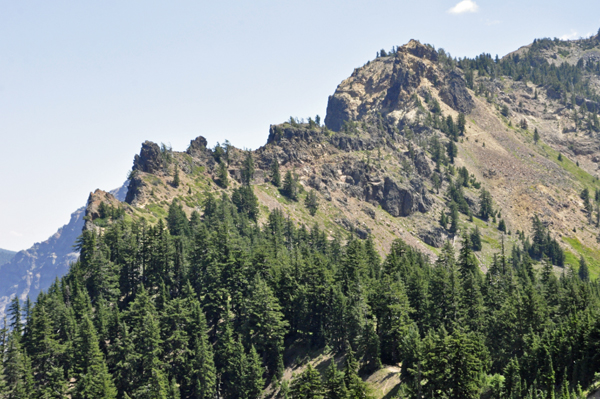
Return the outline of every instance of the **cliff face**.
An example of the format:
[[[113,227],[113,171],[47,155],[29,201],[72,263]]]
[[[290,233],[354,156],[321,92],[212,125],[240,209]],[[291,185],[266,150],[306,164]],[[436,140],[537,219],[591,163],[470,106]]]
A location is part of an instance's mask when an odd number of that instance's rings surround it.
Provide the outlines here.
[[[83,219],[85,208],[81,207],[72,214],[69,223],[60,228],[56,233],[47,240],[36,244],[29,249],[18,252],[12,260],[6,264],[0,266],[0,273],[3,277],[0,281],[0,316],[4,315],[6,306],[15,295],[24,300],[28,297],[34,301],[40,291],[49,287],[57,277],[63,276],[68,270],[71,263],[77,260],[78,254],[73,247],[77,238],[81,233],[84,223]]]
[[[467,89],[463,76],[454,70],[446,71],[438,66],[438,54],[433,48],[411,40],[407,45],[400,47],[395,54],[379,58],[358,69],[347,79],[340,84],[333,95],[329,97],[325,122],[328,128],[338,133],[347,121],[360,121],[373,122],[379,115],[389,119],[393,119],[396,123],[408,115],[412,109],[411,102],[419,90],[437,89],[441,99],[454,110],[468,114],[474,108],[474,103]]]

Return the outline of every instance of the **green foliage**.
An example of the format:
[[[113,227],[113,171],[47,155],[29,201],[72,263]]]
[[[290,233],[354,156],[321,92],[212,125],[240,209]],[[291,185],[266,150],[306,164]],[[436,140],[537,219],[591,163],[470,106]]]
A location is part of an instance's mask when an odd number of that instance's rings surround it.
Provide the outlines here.
[[[241,187],[234,189],[232,195],[232,201],[236,206],[239,213],[243,213],[247,215],[250,220],[257,221],[259,213],[259,208],[258,199],[255,194],[251,186],[246,185]]]
[[[227,188],[229,185],[229,174],[226,166],[224,162],[223,161],[219,161],[217,169],[217,178],[219,185],[223,188]]]
[[[255,170],[254,163],[251,151],[247,151],[242,165],[241,176],[242,184],[246,186],[250,185],[254,177]]]
[[[596,281],[586,277],[585,267],[595,268],[587,251],[577,273],[554,274],[552,265],[562,259],[560,249],[538,217],[534,219],[531,240],[522,234],[509,253],[497,253],[483,276],[476,256],[478,229],[463,232],[457,255],[452,242],[446,243],[434,264],[422,253],[398,239],[382,261],[372,241],[331,239],[316,225],[311,229],[297,225],[276,208],[262,225],[255,223],[240,200],[206,193],[202,216],[195,212],[189,221],[177,200],[170,205],[168,218],[151,227],[142,221],[117,220],[100,234],[86,230],[78,241],[79,260],[32,305],[15,299],[8,308],[7,328],[0,330],[1,363],[0,394],[8,398],[84,397],[151,398],[260,398],[267,382],[281,381],[281,395],[296,398],[367,398],[370,394],[358,371],[369,373],[384,365],[402,365],[403,392],[410,397],[477,398],[484,389],[507,398],[525,397],[534,391],[572,395],[578,384],[587,390],[600,370],[600,296]],[[306,347],[319,351],[330,347],[345,364],[341,372],[333,361],[322,377],[310,364],[289,384],[282,380],[284,363],[300,360],[284,356]],[[450,202],[450,229],[458,233],[458,204]],[[531,257],[542,259],[543,269],[535,271]],[[251,187],[243,186],[236,191],[241,198]]]
[[[172,185],[174,188],[178,188],[180,184],[179,169],[176,165],[173,178]]]
[[[311,189],[308,193],[305,199],[305,205],[307,209],[308,209],[311,216],[315,215],[318,209],[319,204],[318,199],[316,193],[314,189]]]
[[[491,216],[494,214],[491,195],[486,189],[482,188],[480,192],[479,205],[479,215],[483,220],[487,220]]]
[[[504,219],[500,219],[499,223],[498,224],[498,230],[502,232],[506,233],[507,231],[506,223],[505,223]]]
[[[316,370],[309,364],[303,372],[292,380],[290,391],[290,397],[293,399],[320,399],[324,398],[321,378],[319,372]]]
[[[540,138],[539,132],[538,132],[537,128],[534,129],[534,133],[533,140],[534,138],[534,143],[537,144]]]
[[[286,196],[291,200],[296,201],[298,200],[298,185],[296,176],[292,173],[289,169],[286,173],[283,184],[282,192]]]
[[[537,259],[541,259],[543,256],[547,256],[553,264],[563,267],[564,264],[565,256],[563,251],[556,240],[550,237],[550,233],[548,229],[539,218],[536,214],[532,220],[532,242],[530,245],[528,240],[524,244],[524,249],[529,252],[530,256]]]
[[[271,166],[271,181],[275,187],[280,187],[281,185],[281,176],[279,167],[279,163],[277,157],[275,157]]]
[[[481,251],[482,247],[481,236],[478,226],[476,226],[471,232],[470,236],[471,246],[474,251]]]

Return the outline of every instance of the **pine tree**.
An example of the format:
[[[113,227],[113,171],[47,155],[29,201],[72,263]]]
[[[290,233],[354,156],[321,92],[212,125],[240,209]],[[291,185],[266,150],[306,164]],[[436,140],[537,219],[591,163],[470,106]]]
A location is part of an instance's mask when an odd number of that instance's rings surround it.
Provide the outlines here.
[[[453,140],[449,140],[447,144],[447,153],[449,161],[453,164],[455,158],[458,154],[458,149],[456,145]]]
[[[244,383],[246,391],[246,398],[251,399],[256,399],[260,398],[264,384],[263,374],[264,370],[261,360],[254,346],[252,346],[247,357],[247,369]]]
[[[22,335],[23,322],[22,324],[22,311],[20,303],[18,296],[16,296],[11,300],[7,313],[10,319],[10,328],[12,331],[16,331],[18,337]]]
[[[98,343],[98,338],[92,322],[85,314],[80,323],[78,334],[75,343],[74,357],[77,382],[72,398],[93,399],[107,399],[116,398],[116,389],[110,375]]]
[[[196,335],[193,339],[192,354],[191,362],[189,375],[190,385],[188,396],[200,399],[212,399],[216,394],[216,372],[213,353],[212,346],[208,338],[208,328],[205,316],[200,306],[199,302],[194,300],[192,305],[190,330]],[[188,295],[191,295],[191,287],[188,286]]]
[[[366,383],[362,381],[358,374],[358,363],[354,356],[354,353],[350,347],[346,353],[344,376],[344,381],[348,391],[348,399],[361,399],[370,398]]]
[[[242,167],[241,176],[242,184],[249,187],[251,183],[254,178],[255,171],[253,159],[252,152],[248,150],[244,159]]]
[[[314,216],[316,213],[319,205],[318,200],[316,193],[314,189],[311,189],[308,193],[305,200],[305,205],[307,209],[308,209],[311,216]]]
[[[178,188],[180,184],[180,180],[178,166],[175,166],[174,176],[173,178],[172,185],[174,188]]]
[[[483,187],[480,192],[479,205],[480,209],[479,212],[480,219],[487,220],[492,214],[493,216],[492,198],[489,192]]]
[[[20,337],[14,329],[8,338],[7,349],[4,355],[5,389],[6,397],[12,399],[27,399],[31,398],[34,392],[33,381],[33,375],[29,358],[24,354],[20,344]]]
[[[277,157],[274,157],[273,164],[272,162],[271,169],[271,180],[272,184],[276,187],[280,187],[281,185],[281,176],[279,168],[279,163]]]
[[[222,188],[227,188],[229,185],[229,174],[227,170],[227,168],[224,162],[220,161],[218,164],[217,173],[217,177],[219,184]]]
[[[334,359],[332,359],[330,365],[326,371],[324,385],[325,394],[325,398],[330,399],[347,399],[348,393],[344,380],[344,374],[338,370]]]
[[[539,132],[538,132],[537,128],[534,129],[534,133],[533,140],[534,138],[534,143],[537,144],[540,138]]]
[[[296,201],[298,197],[298,184],[295,178],[290,170],[288,170],[285,176],[283,186],[283,192],[290,200]]]
[[[453,201],[450,205],[450,223],[449,232],[453,234],[457,233],[459,229],[459,223],[458,206]]]
[[[506,233],[507,230],[505,221],[503,220],[505,219],[500,219],[499,223],[498,224],[498,230],[502,232]]]
[[[320,399],[324,398],[321,378],[318,371],[311,366],[309,363],[305,370],[299,375],[293,378],[290,388],[290,397],[293,399]]]
[[[464,114],[463,113],[459,113],[457,120],[457,126],[458,130],[461,135],[464,135],[466,127],[466,119]]]
[[[580,256],[578,274],[579,278],[584,282],[589,282],[589,270],[587,264],[587,263],[583,257],[584,256]]]
[[[478,228],[478,226],[476,226],[472,231],[470,236],[471,246],[474,251],[481,251],[482,247],[481,236],[481,234]]]

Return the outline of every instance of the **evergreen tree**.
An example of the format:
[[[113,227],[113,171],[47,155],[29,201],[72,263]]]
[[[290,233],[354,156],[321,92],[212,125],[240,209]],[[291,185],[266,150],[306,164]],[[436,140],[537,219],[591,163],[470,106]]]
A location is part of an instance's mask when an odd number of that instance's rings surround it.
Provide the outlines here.
[[[171,234],[175,236],[190,236],[191,234],[189,223],[189,221],[185,213],[181,204],[177,198],[174,198],[169,207],[167,219],[167,225]],[[162,226],[162,222],[160,225]]]
[[[179,170],[177,166],[175,166],[174,177],[173,176],[172,186],[176,188],[178,188],[180,184]]]
[[[248,362],[247,371],[244,384],[246,388],[246,398],[251,399],[256,399],[260,398],[264,384],[263,374],[264,370],[261,360],[253,345],[247,358]]]
[[[489,217],[493,215],[492,198],[489,192],[483,188],[482,188],[480,192],[479,205],[480,209],[479,211],[479,215],[483,220],[487,220]]]
[[[584,256],[580,256],[578,274],[579,278],[584,282],[589,282],[589,270],[587,264],[587,263],[583,257]]]
[[[244,159],[242,167],[241,176],[242,184],[249,187],[254,177],[255,170],[254,165],[253,159],[251,151],[246,151],[246,155]]]
[[[271,166],[271,181],[275,187],[280,187],[281,185],[281,176],[279,168],[279,163],[277,157],[274,157],[274,159]]]
[[[449,160],[453,165],[455,157],[458,155],[458,149],[456,145],[453,140],[449,140],[447,144],[447,155]]]
[[[460,134],[463,135],[465,134],[466,124],[466,119],[464,114],[463,113],[459,113],[457,120],[457,127]]]
[[[534,143],[537,144],[540,138],[539,132],[538,132],[537,128],[534,129],[534,133],[533,140],[534,138]]]
[[[320,399],[324,398],[321,378],[318,371],[311,366],[309,363],[305,370],[301,374],[294,377],[290,387],[290,397],[293,399]]]
[[[449,231],[451,234],[455,234],[458,232],[459,228],[459,223],[458,206],[453,201],[450,205],[450,224]]]
[[[92,322],[85,314],[81,322],[75,344],[74,358],[77,381],[73,398],[98,399],[107,399],[116,398],[116,390],[105,362],[104,357],[99,347],[97,335]]]
[[[309,211],[310,215],[313,216],[316,214],[319,205],[315,190],[311,189],[308,193],[305,200],[305,205]]]
[[[482,247],[481,236],[481,234],[478,228],[478,226],[476,226],[471,232],[470,238],[471,244],[472,249],[475,251],[481,251]]]
[[[344,380],[344,374],[338,370],[334,359],[332,359],[330,365],[326,371],[324,385],[325,394],[325,398],[330,399],[346,399],[348,396],[348,392]]]
[[[298,184],[295,178],[290,170],[288,170],[285,176],[283,186],[283,192],[290,200],[296,201],[298,197]]]
[[[4,355],[5,389],[6,397],[10,399],[28,399],[32,397],[34,392],[33,381],[33,375],[29,358],[23,352],[20,343],[20,338],[17,331],[13,330],[9,336],[6,351]]]
[[[499,223],[498,224],[498,230],[502,232],[506,233],[507,230],[505,221],[503,220],[505,219],[500,219]]]
[[[348,391],[348,399],[363,399],[370,398],[366,383],[364,383],[358,374],[358,363],[354,356],[354,352],[350,349],[346,353],[344,376],[344,382]]]
[[[227,188],[229,185],[229,174],[226,166],[224,162],[223,161],[219,161],[217,169],[217,178],[219,185],[223,188]]]

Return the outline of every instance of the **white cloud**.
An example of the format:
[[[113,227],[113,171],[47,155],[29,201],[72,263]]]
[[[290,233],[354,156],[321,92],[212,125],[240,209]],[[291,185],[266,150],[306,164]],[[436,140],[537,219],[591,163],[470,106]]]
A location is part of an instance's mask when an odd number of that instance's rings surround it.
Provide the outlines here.
[[[470,0],[463,0],[456,4],[455,6],[448,10],[449,13],[454,14],[472,13],[477,12],[479,7],[478,6],[474,1]]]
[[[562,35],[560,38],[562,40],[573,40],[578,38],[579,36],[577,31],[573,30],[571,30],[571,33]]]
[[[501,21],[499,20],[486,20],[486,24],[487,26],[491,26],[496,25],[501,23]]]
[[[23,234],[18,232],[12,231],[10,231],[10,235],[17,237],[22,237],[23,235]]]

